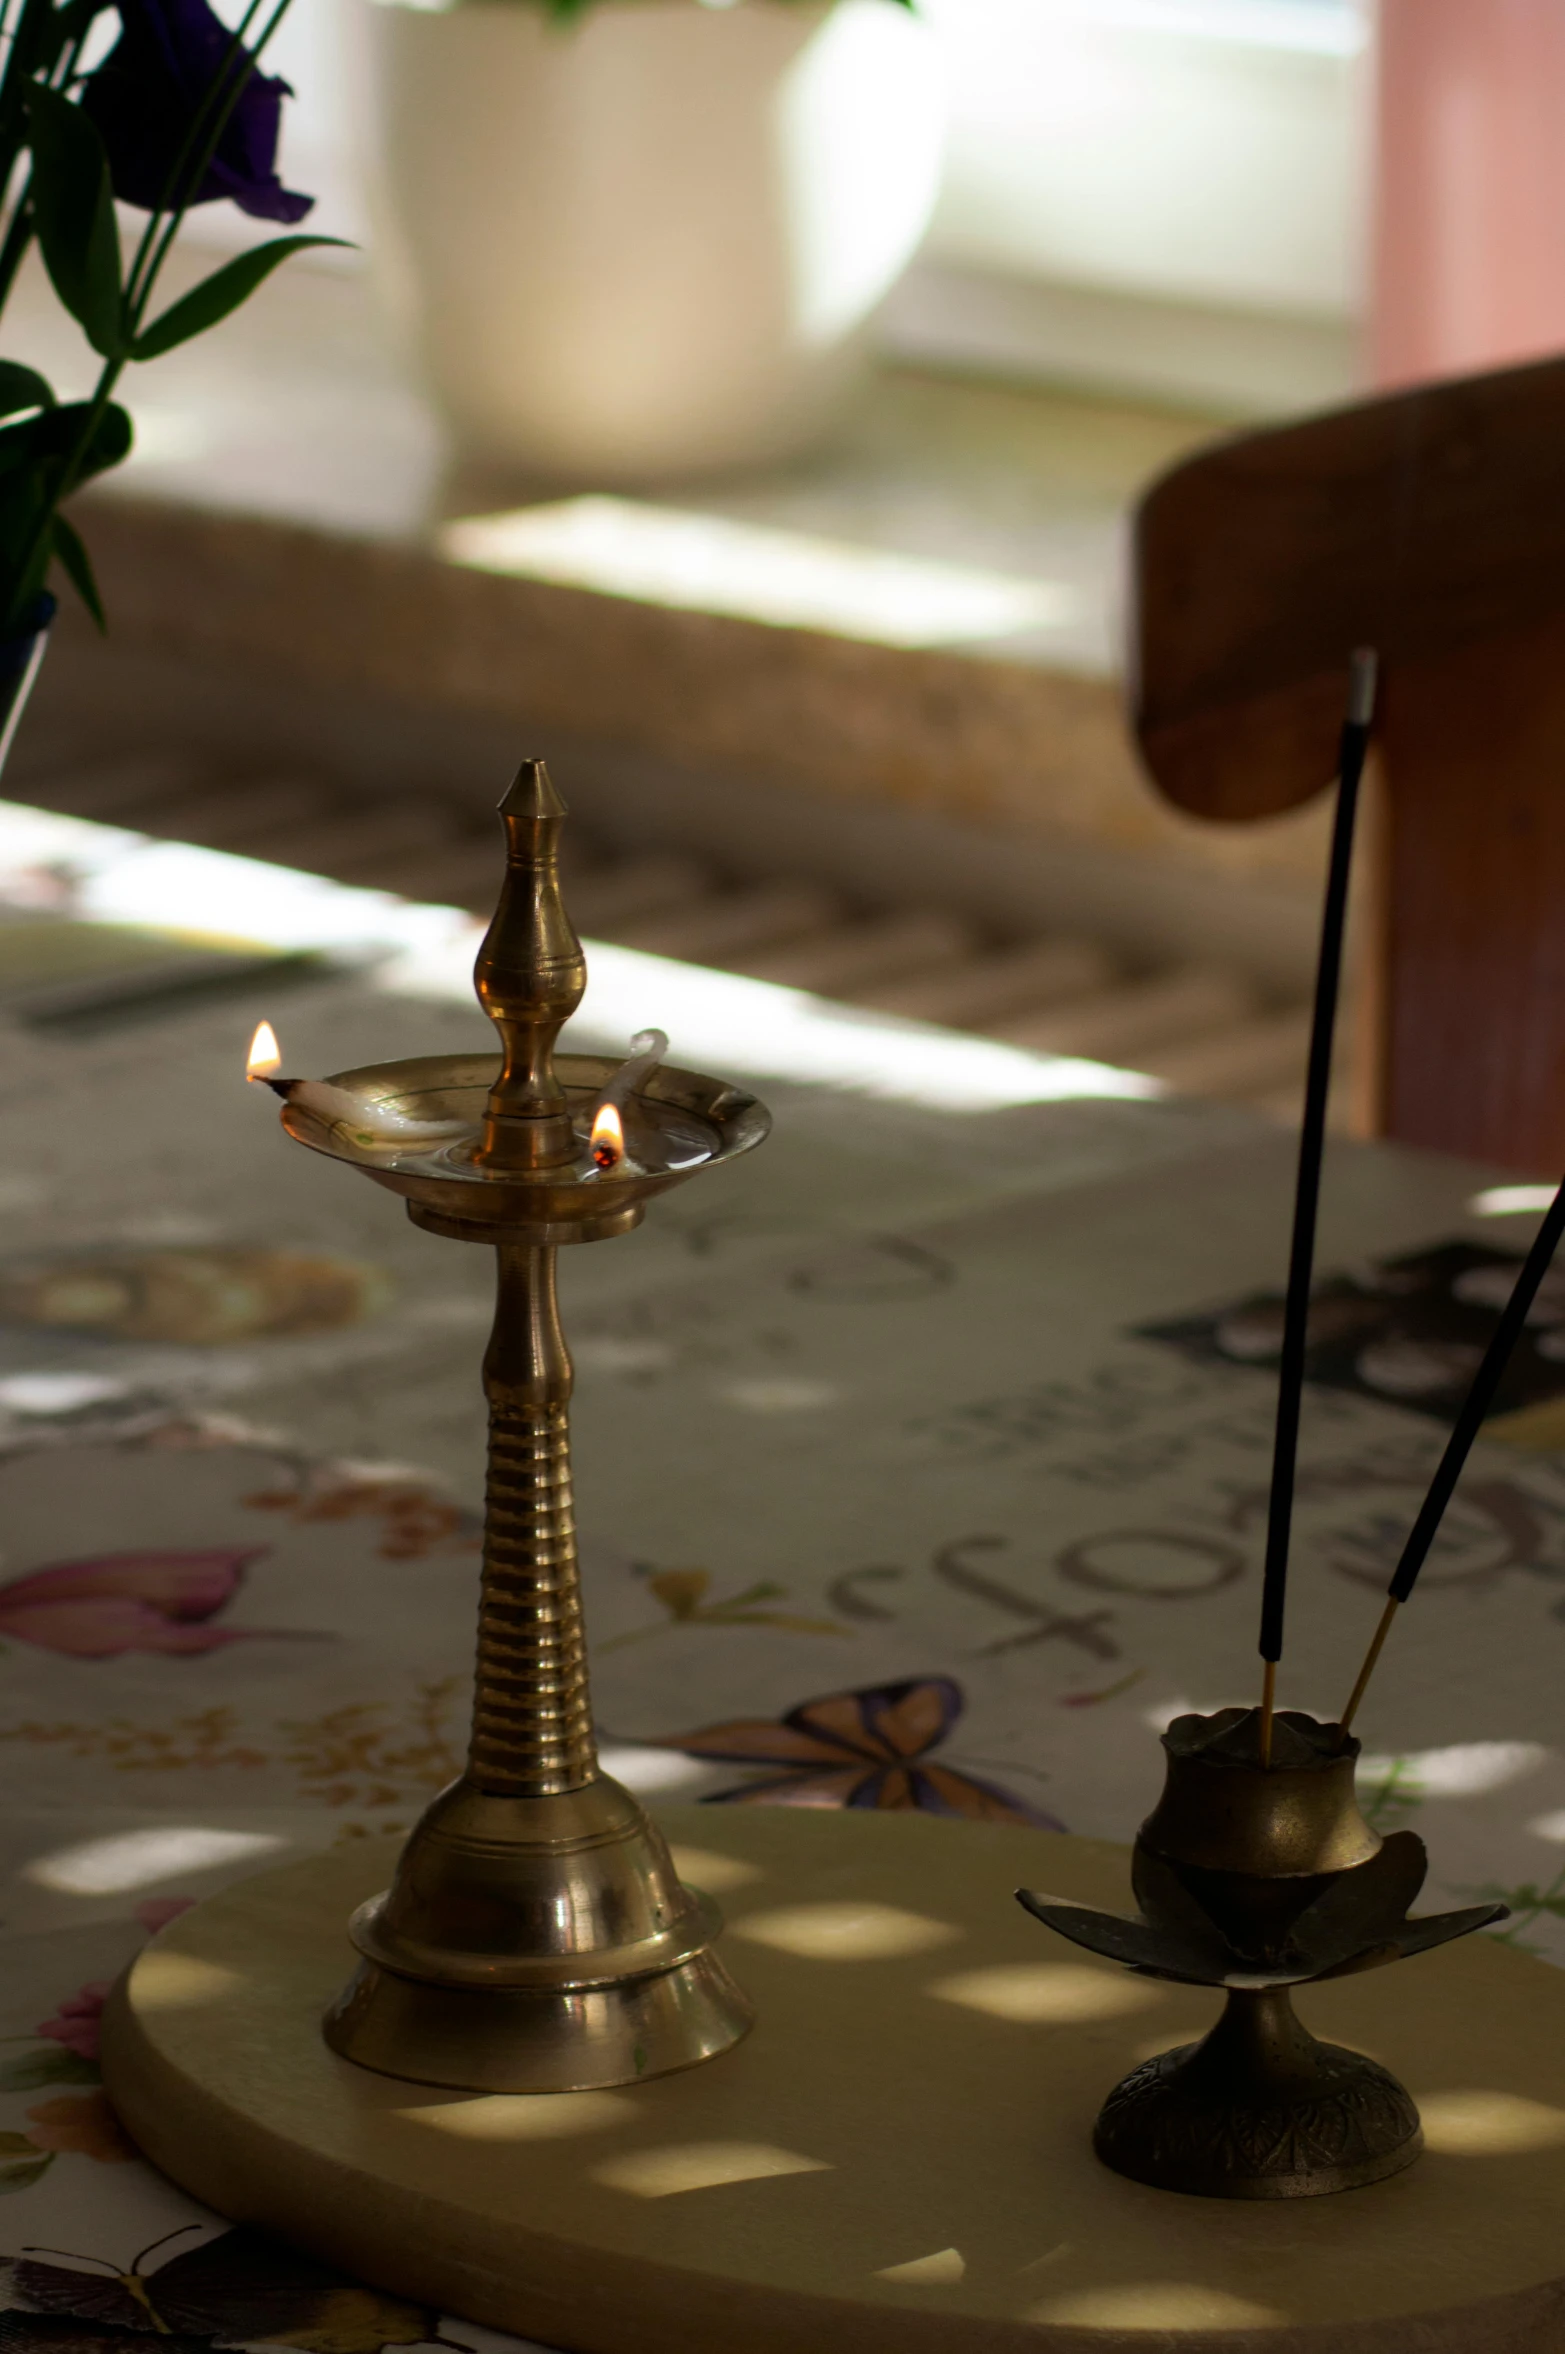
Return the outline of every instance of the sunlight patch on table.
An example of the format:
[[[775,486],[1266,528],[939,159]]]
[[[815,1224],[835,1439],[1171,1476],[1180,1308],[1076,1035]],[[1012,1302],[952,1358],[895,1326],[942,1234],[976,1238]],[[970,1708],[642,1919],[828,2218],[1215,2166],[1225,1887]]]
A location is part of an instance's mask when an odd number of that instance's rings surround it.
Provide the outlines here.
[[[631,1743],[609,1743],[600,1746],[599,1758],[604,1771],[635,1792],[670,1791],[704,1780],[710,1771],[708,1762],[691,1759],[667,1748]]]
[[[843,1395],[840,1386],[834,1383],[797,1377],[773,1376],[744,1378],[717,1385],[716,1393],[722,1400],[749,1412],[769,1415],[817,1411],[837,1404]]]
[[[592,2179],[606,2187],[646,2200],[797,2174],[832,2170],[831,2162],[769,2144],[741,2142],[709,2142],[671,2145],[621,2154],[592,2169]]]
[[[938,1999],[1010,2022],[1029,2025],[1068,2024],[1112,2018],[1154,2007],[1162,1998],[1155,1988],[1128,1975],[1071,1963],[997,1965],[933,1982],[926,1991]]]
[[[949,1923],[893,1905],[843,1901],[803,1904],[745,1916],[731,1924],[732,1935],[810,1960],[851,1961],[894,1958],[926,1951],[962,1938],[963,1932]]]
[[[622,1043],[655,1012],[683,1066],[836,1087],[959,1116],[1035,1104],[1097,1099],[1153,1100],[1169,1092],[1160,1080],[1079,1058],[1054,1056],[832,1002],[796,989],[592,940],[588,994],[562,1042],[566,1052]],[[390,993],[472,1004],[472,967],[483,926],[464,911],[405,900],[237,854],[152,839],[126,830],[0,801],[0,875],[53,866],[69,867],[79,916],[186,931],[194,908],[201,914],[200,939],[225,946],[324,951],[370,967],[371,984]]]
[[[838,1086],[959,1115],[1028,1104],[1102,1097],[1144,1100],[1166,1093],[1159,1081],[1077,1058],[1050,1058],[1005,1044],[833,1003],[803,990],[659,958],[644,951],[591,941],[587,996],[562,1042],[569,1050],[575,1033],[626,1039],[655,1012],[681,1065]],[[456,982],[470,995],[470,949]]]
[[[0,1407],[17,1414],[46,1416],[68,1413],[126,1395],[128,1386],[124,1380],[109,1376],[52,1370],[19,1372],[0,1379]]]
[[[1150,1101],[1169,1092],[1159,1080],[1079,1058],[1047,1056],[991,1040],[835,1003],[803,990],[707,968],[588,938],[588,993],[561,1038],[563,1051],[595,1051],[628,1039],[653,1014],[672,1039],[672,1056],[682,1067],[745,1072],[753,1077],[835,1087],[959,1116],[1035,1104],[1094,1099]],[[438,937],[428,931],[409,941],[408,953],[378,970],[375,984],[394,992],[469,1003],[476,933]]]
[[[392,2113],[406,2123],[458,2139],[491,2144],[503,2144],[562,2139],[607,2130],[636,2117],[635,2103],[624,2095],[602,2091],[537,2094],[493,2094],[432,2103]]]
[[[1471,1197],[1467,1209],[1479,1217],[1493,1217],[1545,1212],[1555,1199],[1555,1187],[1547,1184],[1512,1184],[1486,1189]]]
[[[723,1892],[753,1883],[765,1876],[760,1867],[748,1861],[706,1849],[677,1844],[671,1851],[675,1868],[681,1880],[706,1892]]]
[[[900,2285],[940,2287],[960,2284],[965,2277],[967,2262],[956,2247],[948,2247],[916,2259],[879,2269],[871,2276],[876,2279]]]
[[[180,1951],[161,1951],[155,1946],[143,1954],[135,1966],[135,2007],[145,2017],[157,2012],[207,2006],[232,1995],[245,1983],[240,1971]]]
[[[1418,2097],[1427,2150],[1445,2155],[1491,2157],[1565,2146],[1565,2109],[1506,2092],[1476,2089],[1460,2089]]]
[[[1221,2290],[1187,2282],[1124,2283],[1061,2293],[1030,2309],[1024,2317],[1029,2322],[1088,2328],[1158,2330],[1232,2328],[1277,2324],[1286,2317],[1277,2309]]]
[[[1543,1744],[1527,1741],[1485,1741],[1456,1744],[1429,1750],[1363,1757],[1357,1770],[1361,1790],[1395,1775],[1398,1789],[1418,1798],[1471,1797],[1505,1788],[1537,1772],[1551,1754]]]
[[[21,1877],[33,1884],[59,1893],[86,1896],[126,1893],[166,1879],[256,1857],[283,1848],[288,1842],[277,1834],[229,1830],[208,1826],[171,1824],[118,1833],[70,1845],[32,1859],[22,1868]]]

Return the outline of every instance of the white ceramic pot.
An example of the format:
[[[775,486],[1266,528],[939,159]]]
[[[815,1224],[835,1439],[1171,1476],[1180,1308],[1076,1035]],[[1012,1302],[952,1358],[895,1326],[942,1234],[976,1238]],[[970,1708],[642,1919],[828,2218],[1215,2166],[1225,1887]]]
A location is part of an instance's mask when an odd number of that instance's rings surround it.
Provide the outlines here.
[[[932,36],[896,0],[746,0],[723,8],[688,0],[599,0],[568,28],[550,22],[537,0],[468,0],[444,9],[393,3],[368,8],[379,275],[427,383],[469,454],[559,476],[630,481],[775,458],[817,437],[859,375],[871,316],[916,249],[936,196],[945,109]]]

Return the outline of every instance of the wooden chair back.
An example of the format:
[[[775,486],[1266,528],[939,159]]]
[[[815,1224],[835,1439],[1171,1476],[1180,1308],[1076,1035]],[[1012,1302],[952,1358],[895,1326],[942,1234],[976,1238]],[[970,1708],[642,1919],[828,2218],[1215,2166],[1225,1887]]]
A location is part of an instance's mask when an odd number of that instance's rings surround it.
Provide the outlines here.
[[[1152,778],[1183,809],[1218,820],[1256,819],[1298,806],[1330,783],[1351,649],[1379,648],[1383,818],[1374,848],[1369,969],[1372,1128],[1391,1137],[1543,1173],[1565,1168],[1565,359],[1434,385],[1215,445],[1174,468],[1151,488],[1136,514],[1130,691],[1134,729]]]

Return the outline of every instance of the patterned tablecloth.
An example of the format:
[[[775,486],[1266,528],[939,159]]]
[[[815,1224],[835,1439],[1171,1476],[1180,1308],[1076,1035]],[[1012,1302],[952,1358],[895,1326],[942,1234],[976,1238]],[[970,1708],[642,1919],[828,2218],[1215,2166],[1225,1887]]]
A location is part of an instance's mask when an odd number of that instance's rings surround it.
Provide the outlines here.
[[[420,1236],[386,1195],[291,1147],[235,1071],[255,1011],[276,1014],[303,1069],[477,1042],[477,1013],[404,977],[397,996],[363,976],[88,1037],[15,1029],[0,1069],[0,1531],[0,1748],[7,1770],[0,2166],[9,2261],[0,2347],[126,2351],[160,2324],[179,2347],[284,2344],[338,2354],[445,2337],[480,2347],[513,2343],[327,2278],[206,2214],[136,2159],[95,2084],[96,2014],[111,1977],[172,1912],[256,1866],[404,1823],[459,1765],[471,1635],[482,1424],[477,1365],[490,1310],[488,1254]],[[1160,1778],[1156,1732],[1176,1710],[1250,1696],[1292,1139],[1225,1111],[1041,1086],[1061,1099],[940,1109],[894,1031],[903,1078],[881,1087],[811,1084],[763,1041],[751,1059],[778,1116],[775,1140],[751,1161],[673,1196],[633,1238],[567,1255],[562,1290],[578,1369],[577,1466],[598,1711],[610,1766],[640,1791],[737,1803],[922,1807],[1128,1837]],[[1565,1625],[1565,1287],[1554,1288],[1364,1715],[1371,1818],[1417,1826],[1431,1845],[1435,1899],[1504,1891],[1516,1939],[1565,1959],[1565,1771],[1558,1692]],[[1320,1307],[1305,1421],[1285,1702],[1339,1707],[1451,1407],[1530,1222],[1473,1211],[1483,1174],[1391,1149],[1338,1148],[1326,1179]]]

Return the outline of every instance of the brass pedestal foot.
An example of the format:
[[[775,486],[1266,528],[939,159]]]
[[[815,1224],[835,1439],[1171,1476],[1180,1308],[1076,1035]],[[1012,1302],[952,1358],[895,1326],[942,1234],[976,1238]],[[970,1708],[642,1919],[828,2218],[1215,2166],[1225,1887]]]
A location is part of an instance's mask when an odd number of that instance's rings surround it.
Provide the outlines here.
[[[1095,2153],[1115,2172],[1156,2187],[1200,2196],[1242,2199],[1296,2198],[1369,2185],[1410,2166],[1423,2146],[1418,2113],[1409,2095],[1390,2073],[1367,2056],[1316,2040],[1298,2021],[1285,1988],[1256,1991],[1230,1990],[1222,2017],[1203,2041],[1158,2054],[1125,2077],[1104,2102],[1094,2134]]]
[[[627,1790],[600,1773],[582,1788],[550,1797],[516,1798],[488,1794],[464,1777],[437,1799],[407,1842],[391,1890],[358,1909],[349,1932],[364,1961],[326,2016],[326,2039],[341,2056],[386,2074],[479,2091],[552,2092],[616,2086],[687,2067],[730,2048],[751,2025],[754,2013],[712,1949],[722,1923],[711,1901],[680,1884],[666,1843]]]

